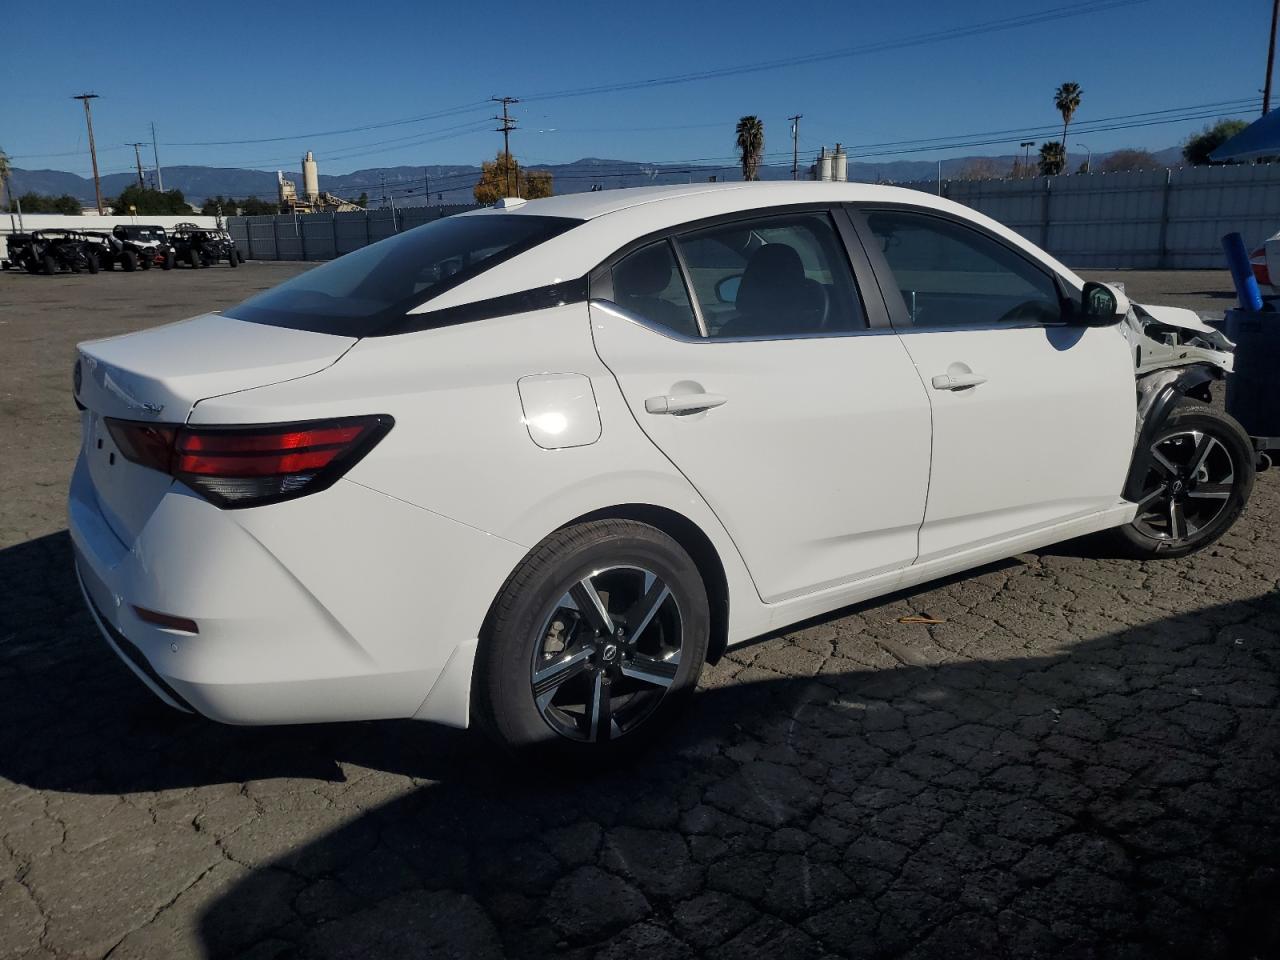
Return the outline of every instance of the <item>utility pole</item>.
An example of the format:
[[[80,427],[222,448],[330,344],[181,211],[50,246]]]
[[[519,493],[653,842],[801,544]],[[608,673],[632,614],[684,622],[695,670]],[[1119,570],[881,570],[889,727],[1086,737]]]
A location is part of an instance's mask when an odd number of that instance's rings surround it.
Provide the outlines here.
[[[1029,164],[1029,149],[1035,145],[1035,141],[1023,141],[1018,145],[1024,149],[1024,162],[1022,174],[1024,178],[1028,176],[1030,171]]]
[[[428,207],[430,204],[429,171],[424,167],[424,191],[425,203]]]
[[[792,175],[793,181],[798,180],[798,136],[799,122],[804,116],[798,114],[788,118],[791,122],[791,130],[793,142],[793,160]]]
[[[1272,77],[1276,46],[1277,21],[1280,16],[1280,0],[1273,0],[1273,7],[1272,11],[1266,74],[1262,111],[1263,116],[1269,113],[1272,87]]]
[[[156,143],[155,123],[151,121],[151,128],[154,162],[155,160],[156,186],[159,192],[164,192],[162,172],[158,156],[158,151]]]
[[[512,196],[511,183],[511,169],[512,163],[509,148],[509,131],[516,129],[516,122],[514,118],[510,117],[508,108],[511,104],[518,103],[518,99],[504,96],[490,98],[493,102],[502,103],[502,117],[492,117],[502,125],[495,130],[502,133],[504,138],[504,160],[505,196]],[[518,175],[517,173],[516,184],[516,196],[519,192]]]
[[[140,158],[140,147],[144,145],[144,142],[127,143],[126,145],[134,147],[135,153],[135,158],[137,171],[138,183],[140,189],[145,189],[143,170]]]
[[[97,210],[100,217],[104,213],[101,190],[99,172],[96,157],[96,150],[91,115],[90,100],[98,98],[98,94],[90,93],[85,93],[72,98],[81,100],[85,111],[95,188]]]

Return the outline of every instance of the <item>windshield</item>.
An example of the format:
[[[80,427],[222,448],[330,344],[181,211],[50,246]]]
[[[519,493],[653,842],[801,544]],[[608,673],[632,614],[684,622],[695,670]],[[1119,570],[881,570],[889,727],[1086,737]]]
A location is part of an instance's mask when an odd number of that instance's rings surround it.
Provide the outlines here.
[[[449,216],[360,249],[315,268],[224,312],[228,316],[246,321],[352,337],[363,337],[395,332],[394,325],[411,308],[513,256],[566,231],[582,221],[529,215]]]

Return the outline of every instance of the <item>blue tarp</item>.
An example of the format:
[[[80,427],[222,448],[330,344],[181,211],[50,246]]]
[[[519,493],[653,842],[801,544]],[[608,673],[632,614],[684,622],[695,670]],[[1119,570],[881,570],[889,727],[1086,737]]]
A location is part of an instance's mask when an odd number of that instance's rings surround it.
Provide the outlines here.
[[[1222,144],[1209,155],[1212,161],[1247,160],[1280,155],[1280,108],[1266,114],[1239,133]]]

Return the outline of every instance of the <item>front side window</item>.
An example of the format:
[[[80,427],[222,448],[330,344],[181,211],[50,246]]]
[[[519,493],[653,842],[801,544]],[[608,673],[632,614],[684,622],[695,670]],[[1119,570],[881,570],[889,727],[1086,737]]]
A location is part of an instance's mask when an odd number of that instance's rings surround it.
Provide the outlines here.
[[[755,337],[769,338],[843,333],[863,329],[866,325],[852,272],[832,220],[827,213],[800,213],[740,221],[679,236],[678,240],[709,335],[714,338]]]
[[[1056,322],[1062,320],[1062,307],[1057,286],[1051,276],[999,242],[979,232],[940,217],[899,211],[869,211],[866,220],[882,251],[903,298],[913,326],[933,328],[966,328]]]
[[[621,307],[652,323],[689,337],[701,336],[695,315],[669,241],[663,240],[644,246],[620,260],[612,269],[613,300]]]
[[[581,222],[573,219],[528,215],[490,215],[446,217],[359,249],[319,266],[225,311],[228,317],[258,323],[350,337],[364,337],[394,331],[394,325],[411,308],[513,256],[562,233]]]

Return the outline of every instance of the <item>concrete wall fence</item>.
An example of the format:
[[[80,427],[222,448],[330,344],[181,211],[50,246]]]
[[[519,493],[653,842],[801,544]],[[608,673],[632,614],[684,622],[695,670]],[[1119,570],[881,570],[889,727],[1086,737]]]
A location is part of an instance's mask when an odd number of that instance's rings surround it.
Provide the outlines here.
[[[1064,176],[1019,180],[943,181],[941,195],[973,208],[1009,226],[1068,265],[1077,268],[1212,268],[1225,266],[1219,239],[1228,232],[1239,231],[1251,250],[1280,229],[1280,163],[1182,168],[1147,172]],[[937,182],[902,184],[928,193],[938,193]]]
[[[230,217],[227,221],[228,229],[245,259],[309,261],[329,260],[395,234],[453,214],[476,208],[475,204],[403,207],[397,210],[381,209],[354,212],[242,217]]]

